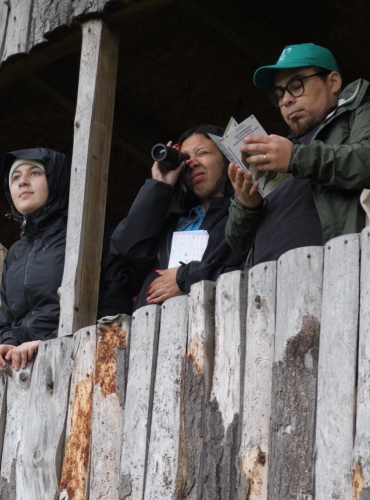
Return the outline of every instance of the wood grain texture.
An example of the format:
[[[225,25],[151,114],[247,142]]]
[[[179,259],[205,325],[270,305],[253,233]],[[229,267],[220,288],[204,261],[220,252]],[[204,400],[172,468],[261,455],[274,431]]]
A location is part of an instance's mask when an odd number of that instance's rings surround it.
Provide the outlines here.
[[[144,500],[171,499],[175,498],[177,469],[178,464],[180,421],[181,385],[181,373],[183,358],[186,351],[188,316],[188,296],[180,296],[169,299],[163,305],[159,341],[153,407],[151,431],[148,458],[145,493]]]
[[[306,247],[289,251],[280,258],[277,264],[276,326],[272,394],[272,409],[270,429],[270,451],[268,477],[268,499],[273,500],[285,500],[289,498],[299,498],[312,499],[314,494],[314,449],[317,372],[322,293],[323,255],[323,247]]]
[[[359,303],[359,261],[360,235],[346,235],[330,241],[325,245],[325,258],[319,362],[316,431],[316,496],[317,500],[333,498],[340,500],[347,500],[352,497],[352,480],[351,463],[354,435],[356,370]]]
[[[203,281],[192,285],[189,300],[189,323],[187,353],[183,361],[181,394],[180,439],[179,460],[176,484],[176,490],[177,498],[184,498],[195,500],[202,498],[203,490],[203,472],[205,421],[205,403],[209,399],[213,372],[215,341],[215,283],[210,281]]]
[[[0,244],[0,282],[1,284],[1,279],[2,275],[3,267],[4,260],[7,252],[7,250],[4,246]],[[1,309],[1,298],[0,300],[0,311]]]
[[[66,440],[60,486],[60,493],[59,500],[88,500],[89,480],[90,448],[92,424],[93,396],[96,349],[96,325],[77,331],[74,337],[72,374],[68,408],[68,412],[66,428]]]
[[[267,500],[267,479],[269,456],[269,432],[271,412],[271,397],[275,334],[276,276],[276,262],[267,262],[254,267],[249,271],[248,284],[247,335],[246,348],[244,402],[241,449],[239,453],[240,471],[238,498],[244,500],[248,495],[248,500]]]
[[[120,500],[129,498],[133,500],[142,500],[145,486],[145,473],[151,426],[151,419],[158,346],[159,328],[161,313],[161,307],[154,305],[141,308],[133,314],[128,377],[126,399],[120,475],[119,496]]]
[[[56,2],[53,0],[33,0],[32,13],[32,19],[30,37],[30,46],[33,47],[39,44],[47,42],[46,36],[57,28],[68,25],[70,24],[73,4],[70,0],[59,0]]]
[[[2,59],[2,56],[5,44],[7,28],[8,24],[9,8],[9,3],[4,1],[6,0],[1,0],[0,3],[0,63]]]
[[[370,375],[369,371],[370,361],[370,228],[368,227],[362,231],[361,238],[361,260],[360,283],[360,305],[359,328],[358,374],[357,389],[356,432],[355,443],[352,462],[352,476],[353,498],[356,500],[360,499],[360,494],[363,488],[370,488],[370,409],[369,405],[370,391]]]
[[[204,485],[203,498],[211,500],[229,498],[234,498],[236,494],[237,460],[241,436],[239,424],[242,418],[242,404],[243,400],[246,329],[247,285],[247,276],[243,272],[235,271],[220,276],[217,282],[216,293],[216,318],[215,361],[211,396],[206,408],[205,449],[204,466]]]
[[[98,340],[95,373],[92,432],[91,456],[90,491],[89,500],[96,500],[106,498],[113,500],[118,500],[120,469],[120,461],[122,446],[125,400],[127,380],[127,359],[130,337],[131,317],[124,315],[118,315],[114,317],[106,317],[99,321],[97,331]]]
[[[3,52],[1,62],[3,62],[14,56],[27,53],[29,49],[29,39],[32,16],[32,0],[11,0],[11,10],[9,15]]]
[[[119,37],[117,32],[100,21],[89,21],[82,26],[83,36],[79,85],[75,123],[74,147],[73,152],[66,250],[66,261],[61,288],[61,309],[59,329],[59,336],[70,335],[79,329],[94,323],[96,319],[100,273],[100,266],[106,204],[107,185],[114,107],[118,54]]]
[[[66,421],[68,409],[69,390],[71,371],[71,355],[73,347],[73,338],[62,339],[58,338],[40,343],[34,365],[26,410],[22,437],[19,449],[17,469],[17,500],[44,499],[54,500],[58,499],[65,439]]]
[[[24,429],[25,419],[25,412],[30,389],[30,384],[33,366],[33,362],[29,362],[25,370],[14,371],[8,363],[5,374],[1,374],[1,383],[3,394],[1,408],[1,426],[3,427],[6,420],[5,433],[3,437],[2,457],[1,464],[0,495],[1,500],[15,500],[17,492],[16,473],[18,465],[17,460],[18,449]]]

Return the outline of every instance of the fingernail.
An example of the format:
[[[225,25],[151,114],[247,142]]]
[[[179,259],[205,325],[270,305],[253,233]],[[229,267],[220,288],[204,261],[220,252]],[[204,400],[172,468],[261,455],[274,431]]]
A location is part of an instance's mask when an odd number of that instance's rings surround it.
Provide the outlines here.
[[[161,271],[163,270],[157,270],[154,272],[159,273],[163,272]]]
[[[146,294],[147,296],[151,295],[151,292],[149,290]]]
[[[188,160],[187,163],[187,165],[189,165],[193,163],[193,160]]]
[[[150,304],[154,303],[154,300],[150,300],[152,301],[148,301],[148,304]]]
[[[177,149],[180,149],[180,145],[179,144],[175,144],[173,147]]]
[[[150,285],[149,284],[148,289],[151,289],[153,287]]]

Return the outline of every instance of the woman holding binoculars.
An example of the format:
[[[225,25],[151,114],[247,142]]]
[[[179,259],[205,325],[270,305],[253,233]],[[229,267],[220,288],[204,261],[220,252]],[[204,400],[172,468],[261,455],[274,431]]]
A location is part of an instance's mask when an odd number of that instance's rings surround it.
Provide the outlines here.
[[[204,280],[216,281],[220,274],[242,268],[242,263],[233,253],[227,244],[224,235],[230,201],[233,190],[227,174],[228,161],[209,137],[208,133],[223,136],[223,128],[211,125],[203,125],[191,129],[183,134],[177,144],[173,147],[188,155],[189,159],[182,162],[172,170],[163,163],[155,162],[152,168],[152,178],[147,180],[139,192],[126,219],[119,224],[113,234],[111,241],[111,254],[120,258],[129,266],[139,272],[143,283],[135,305],[136,309],[147,304],[156,304],[183,293],[188,293],[192,284]],[[177,231],[198,230],[206,230],[209,234],[209,240],[201,261],[192,261],[168,270],[173,232]]]

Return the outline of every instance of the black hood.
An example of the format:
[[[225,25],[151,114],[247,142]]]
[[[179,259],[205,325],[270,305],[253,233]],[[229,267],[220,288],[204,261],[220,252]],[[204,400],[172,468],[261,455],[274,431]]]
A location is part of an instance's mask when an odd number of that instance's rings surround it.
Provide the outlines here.
[[[68,159],[64,154],[45,148],[34,148],[6,153],[3,158],[1,173],[4,177],[5,192],[12,211],[12,216],[17,222],[27,232],[28,226],[32,235],[43,230],[47,225],[62,217],[67,216],[68,208],[70,177],[70,163]],[[48,182],[49,194],[46,204],[41,207],[37,210],[25,216],[21,215],[16,209],[11,197],[8,177],[12,164],[17,159],[38,161],[42,163],[45,169],[45,174]]]

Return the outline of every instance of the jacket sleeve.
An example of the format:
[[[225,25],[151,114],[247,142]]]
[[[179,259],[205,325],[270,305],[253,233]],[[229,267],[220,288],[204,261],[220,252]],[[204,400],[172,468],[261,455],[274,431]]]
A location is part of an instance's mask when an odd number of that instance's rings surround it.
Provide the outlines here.
[[[240,203],[240,201],[235,196],[231,199],[231,203],[229,209],[229,216],[225,230],[225,235],[226,241],[238,258],[245,262],[252,248],[256,234],[258,226],[263,216],[267,203],[265,199],[260,206],[253,208],[249,208]]]
[[[12,327],[13,317],[9,309],[6,292],[6,284],[7,262],[5,257],[3,268],[2,278],[0,291],[1,299],[0,322],[0,326],[1,344],[6,344],[16,346],[20,345],[15,337],[12,332]]]
[[[170,204],[174,190],[172,187],[162,182],[149,179],[140,190],[130,210],[128,215],[117,227],[112,236],[111,241],[110,253],[114,256],[124,260],[127,265],[132,267],[138,271],[144,276],[148,273],[154,264],[157,258],[158,237],[161,231],[166,224],[168,208]]]
[[[358,108],[354,113],[352,126],[350,131],[349,144],[329,145],[318,140],[309,145],[294,144],[289,169],[295,178],[309,178],[314,183],[341,189],[352,189],[361,190],[365,188],[370,189],[370,102]]]

